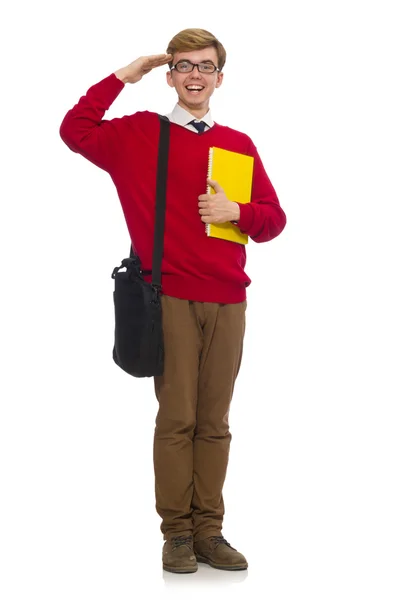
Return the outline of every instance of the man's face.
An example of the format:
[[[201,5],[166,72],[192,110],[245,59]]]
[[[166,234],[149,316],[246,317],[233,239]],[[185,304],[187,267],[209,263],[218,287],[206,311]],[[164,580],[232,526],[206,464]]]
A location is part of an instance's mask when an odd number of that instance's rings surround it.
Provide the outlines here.
[[[193,110],[198,111],[202,110],[207,112],[209,107],[209,99],[216,88],[220,87],[223,79],[223,74],[216,71],[213,73],[200,73],[196,66],[193,71],[189,73],[181,73],[174,69],[171,71],[167,72],[167,81],[170,86],[176,89],[179,99],[179,104],[184,108],[189,111]],[[218,60],[217,53],[214,47],[210,47],[200,50],[195,50],[187,52],[179,52],[174,55],[173,60],[173,66],[184,59],[194,64],[205,63],[211,63],[218,67]],[[191,86],[199,86],[198,90],[191,89]]]

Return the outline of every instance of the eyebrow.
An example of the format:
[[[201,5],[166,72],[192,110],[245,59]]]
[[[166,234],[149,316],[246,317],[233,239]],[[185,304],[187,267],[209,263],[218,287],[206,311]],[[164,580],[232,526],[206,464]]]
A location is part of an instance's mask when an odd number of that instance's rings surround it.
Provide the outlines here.
[[[215,65],[215,63],[210,59],[205,59],[198,62],[201,63],[209,63]],[[181,59],[177,62],[188,62],[192,64],[193,64],[191,60],[187,59]]]

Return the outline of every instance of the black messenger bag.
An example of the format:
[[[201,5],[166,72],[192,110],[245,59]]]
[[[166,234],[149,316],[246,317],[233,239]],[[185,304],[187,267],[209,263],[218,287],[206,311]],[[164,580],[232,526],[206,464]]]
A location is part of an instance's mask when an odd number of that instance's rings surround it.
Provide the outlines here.
[[[151,377],[163,374],[164,364],[164,349],[161,300],[162,289],[161,282],[161,268],[164,240],[164,229],[167,173],[169,142],[169,129],[170,123],[167,118],[159,115],[160,121],[160,134],[158,158],[156,190],[156,214],[152,274],[152,282],[145,282],[142,276],[151,272],[141,270],[141,261],[131,246],[130,257],[123,259],[121,265],[113,270],[114,288],[113,294],[115,314],[115,335],[113,353],[113,359],[118,366],[127,373],[135,377]]]

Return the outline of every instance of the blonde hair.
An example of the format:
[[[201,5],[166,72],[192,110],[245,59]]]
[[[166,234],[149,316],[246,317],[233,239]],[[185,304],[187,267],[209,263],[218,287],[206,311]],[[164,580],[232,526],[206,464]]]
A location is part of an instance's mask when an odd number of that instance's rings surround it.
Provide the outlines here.
[[[203,29],[192,28],[183,30],[174,36],[171,41],[170,41],[166,52],[174,55],[177,52],[187,52],[193,50],[200,50],[211,46],[215,48],[218,56],[218,67],[221,71],[226,61],[226,52],[224,47],[214,35]],[[172,67],[172,60],[169,64],[170,68]]]

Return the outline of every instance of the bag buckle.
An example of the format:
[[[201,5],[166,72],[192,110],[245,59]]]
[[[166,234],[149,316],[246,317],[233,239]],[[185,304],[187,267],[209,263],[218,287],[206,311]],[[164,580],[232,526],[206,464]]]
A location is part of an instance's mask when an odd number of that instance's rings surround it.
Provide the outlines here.
[[[157,284],[153,284],[152,282],[151,286],[154,292],[154,302],[158,302],[159,300],[160,295],[162,291],[162,286]]]
[[[112,273],[111,278],[114,279],[115,279],[115,277],[121,267],[115,267]]]
[[[115,267],[112,273],[111,277],[114,279],[116,275],[120,269],[125,268],[127,272],[133,268],[136,270],[139,275],[141,275],[141,262],[138,256],[134,255],[136,256],[128,258],[123,259],[120,266],[119,267]]]

